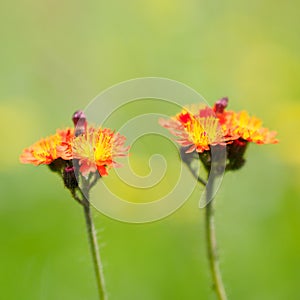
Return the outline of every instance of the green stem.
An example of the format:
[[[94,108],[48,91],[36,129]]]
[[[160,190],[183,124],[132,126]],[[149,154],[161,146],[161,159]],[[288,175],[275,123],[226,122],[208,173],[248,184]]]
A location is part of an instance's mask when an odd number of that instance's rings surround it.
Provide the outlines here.
[[[207,250],[210,268],[212,276],[213,281],[213,285],[216,293],[219,300],[227,300],[227,298],[220,270],[217,250],[217,246],[216,233],[215,231],[213,201],[212,196],[213,182],[210,182],[206,187],[206,196],[205,219],[205,226],[207,246]]]
[[[99,299],[102,300],[108,300],[107,295],[105,289],[105,284],[104,277],[103,268],[99,252],[96,234],[96,232],[92,218],[91,213],[90,204],[87,198],[83,196],[82,203],[86,222],[88,237],[90,245],[93,262],[96,276],[96,280],[99,294]]]
[[[206,239],[208,259],[213,281],[213,286],[219,300],[227,300],[227,296],[222,279],[219,263],[217,249],[217,244],[213,211],[214,213],[212,196],[214,181],[214,174],[211,174],[211,182],[208,184],[205,180],[198,176],[197,172],[192,169],[190,164],[187,165],[192,174],[197,180],[198,182],[206,187],[206,196],[205,219],[205,225]],[[200,161],[206,166],[205,161],[203,161],[203,157],[199,154]]]

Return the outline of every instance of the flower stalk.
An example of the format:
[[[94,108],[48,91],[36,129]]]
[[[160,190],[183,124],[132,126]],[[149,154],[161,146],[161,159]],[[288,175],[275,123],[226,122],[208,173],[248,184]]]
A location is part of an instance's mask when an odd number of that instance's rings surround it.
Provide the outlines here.
[[[213,182],[206,185],[206,195],[205,218],[205,224],[206,242],[208,259],[213,282],[213,286],[219,300],[227,300],[227,297],[223,282],[221,273],[219,265],[218,253],[217,248],[217,243],[215,226],[214,217],[214,208],[213,206],[214,202],[212,198]]]
[[[105,287],[105,283],[102,263],[98,246],[96,232],[91,213],[91,209],[89,200],[84,196],[83,195],[82,203],[86,224],[88,237],[90,245],[91,252],[95,273],[96,277],[96,281],[100,300],[108,300],[107,295]]]
[[[93,220],[91,211],[91,207],[89,199],[90,190],[95,184],[98,178],[96,175],[94,179],[90,178],[89,179],[81,178],[83,185],[82,190],[78,190],[80,195],[80,198],[77,194],[75,190],[70,190],[73,198],[83,207],[84,214],[89,243],[92,257],[93,264],[95,272],[97,288],[98,290],[99,300],[107,300],[108,298],[105,286],[105,282],[102,262],[98,245],[97,236],[95,226]]]

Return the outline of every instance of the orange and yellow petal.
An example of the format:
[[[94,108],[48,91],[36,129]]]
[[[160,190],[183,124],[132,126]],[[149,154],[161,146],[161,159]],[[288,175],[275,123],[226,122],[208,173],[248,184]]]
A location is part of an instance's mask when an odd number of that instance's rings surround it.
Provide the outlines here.
[[[116,157],[127,156],[128,147],[124,147],[125,138],[119,134],[114,132],[109,129],[103,128],[105,129],[99,128],[100,129],[88,130],[86,133],[74,138],[72,145],[74,159],[75,158],[79,160],[80,168],[81,173],[86,176],[90,173],[95,172],[97,169],[102,177],[108,175],[107,171],[111,168],[117,166],[114,160]]]
[[[164,120],[162,119],[159,121],[160,125],[166,128],[174,135],[178,138],[177,142],[182,146],[190,148],[185,152],[189,153],[195,151],[200,153],[206,150],[210,150],[209,145],[223,144],[225,142],[224,135],[218,120],[215,116],[213,111],[208,107],[202,107],[201,109],[196,111],[196,113],[192,113],[188,110],[184,109],[178,114],[174,117],[169,120]]]
[[[20,161],[23,163],[34,164],[32,165],[50,164],[58,158],[71,159],[69,154],[70,142],[73,136],[73,130],[68,128],[64,130],[58,130],[57,133],[46,138],[42,139],[31,146],[23,150],[23,152],[20,157]]]
[[[224,113],[225,122],[223,122],[223,128],[227,135],[233,140],[240,138],[245,140],[249,142],[253,142],[257,144],[274,144],[278,142],[276,138],[277,133],[266,128],[262,127],[262,121],[256,117],[250,116],[246,111],[242,111],[238,113],[233,112],[229,111]]]
[[[60,146],[59,144],[57,147],[57,152],[58,156],[65,160],[69,160],[73,159],[71,143],[74,137],[74,129],[72,128],[68,128],[64,130],[57,130],[57,134],[60,136],[61,140]]]
[[[42,139],[28,148],[24,149],[24,150],[20,157],[20,161],[23,163],[34,164],[32,165],[48,164],[52,163],[54,160],[58,158],[56,149],[57,147],[60,143],[60,137],[57,135],[52,135],[52,136]]]

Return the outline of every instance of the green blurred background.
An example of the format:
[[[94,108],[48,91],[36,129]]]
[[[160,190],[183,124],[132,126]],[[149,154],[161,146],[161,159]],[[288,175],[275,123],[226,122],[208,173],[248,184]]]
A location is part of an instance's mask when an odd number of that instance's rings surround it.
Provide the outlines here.
[[[217,198],[216,224],[220,250],[220,260],[229,299],[299,299],[300,265],[300,172],[299,138],[300,90],[299,80],[300,58],[299,4],[295,1],[198,1],[194,0],[110,1],[29,1],[5,1],[0,4],[1,55],[0,60],[1,139],[0,208],[0,277],[1,299],[97,299],[97,294],[81,208],[72,199],[58,178],[46,168],[21,165],[17,159],[24,147],[62,127],[71,125],[70,116],[77,109],[85,107],[91,99],[104,89],[116,83],[136,77],[155,76],[167,77],[185,83],[200,92],[211,104],[220,97],[229,95],[231,108],[235,110],[245,109],[263,119],[266,126],[279,132],[280,144],[269,146],[250,145],[247,154],[248,163],[241,171],[226,175]],[[185,205],[168,218],[154,223],[139,225],[121,223],[94,212],[100,243],[110,300],[214,299],[204,244],[203,213],[197,206],[200,191],[196,191]]]

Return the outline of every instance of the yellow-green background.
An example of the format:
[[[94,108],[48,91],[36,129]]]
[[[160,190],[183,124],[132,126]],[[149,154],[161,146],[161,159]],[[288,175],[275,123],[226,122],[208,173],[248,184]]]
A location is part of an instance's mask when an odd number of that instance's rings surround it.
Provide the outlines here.
[[[299,142],[300,87],[299,83],[300,47],[299,4],[295,1],[198,1],[194,0],[110,1],[5,1],[1,3],[0,16],[1,53],[0,58],[1,139],[0,212],[0,299],[54,300],[61,299],[96,299],[96,290],[82,212],[57,177],[46,168],[19,164],[18,157],[24,147],[66,125],[71,125],[70,117],[74,110],[85,107],[91,99],[104,89],[123,80],[145,76],[161,76],[180,81],[196,89],[212,104],[218,97],[229,96],[231,109],[245,109],[262,118],[267,126],[279,132],[280,144],[269,146],[251,145],[247,151],[247,165],[239,172],[227,174],[217,198],[216,222],[220,249],[220,260],[229,299],[263,300],[299,299],[300,265],[300,205]],[[137,225],[120,223],[96,213],[96,220],[110,300],[214,299],[205,251],[203,225],[203,212],[197,208],[199,194],[195,193],[184,207],[168,218],[151,224]]]

